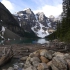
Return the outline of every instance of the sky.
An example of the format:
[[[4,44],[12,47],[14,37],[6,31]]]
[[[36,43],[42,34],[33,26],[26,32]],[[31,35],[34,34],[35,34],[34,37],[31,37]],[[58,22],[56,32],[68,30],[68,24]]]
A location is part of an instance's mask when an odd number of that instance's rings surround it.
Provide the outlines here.
[[[1,3],[4,4],[4,5],[13,15],[15,12],[22,11],[27,8],[30,8],[35,14],[39,12],[43,12],[48,18],[50,15],[56,16],[55,17],[59,16],[62,12],[63,11],[62,8],[62,0],[0,0]]]

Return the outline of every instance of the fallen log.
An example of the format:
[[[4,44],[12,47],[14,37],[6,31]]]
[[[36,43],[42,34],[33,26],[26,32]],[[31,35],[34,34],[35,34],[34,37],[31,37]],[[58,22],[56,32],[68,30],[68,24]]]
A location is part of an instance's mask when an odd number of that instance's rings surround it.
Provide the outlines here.
[[[4,65],[4,64],[10,60],[13,56],[12,46],[11,48],[10,46],[10,50],[9,48],[7,52],[5,47],[3,53],[3,54],[0,58],[0,66]]]

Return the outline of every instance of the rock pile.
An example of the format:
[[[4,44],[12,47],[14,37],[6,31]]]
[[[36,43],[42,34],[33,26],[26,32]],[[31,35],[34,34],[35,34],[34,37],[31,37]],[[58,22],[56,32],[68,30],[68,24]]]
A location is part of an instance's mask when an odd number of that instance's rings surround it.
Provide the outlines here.
[[[42,50],[38,50],[30,54],[29,56],[26,60],[25,64],[24,65],[24,69],[22,70],[70,70],[70,54],[69,53],[63,54],[65,53],[56,52],[49,50],[50,51],[43,49]]]
[[[26,55],[26,57],[22,57],[22,60],[21,58],[22,62],[25,61],[24,65],[21,70],[70,70],[70,53],[66,53],[56,52],[51,50],[41,49],[42,50],[38,50],[32,53],[29,53],[31,54],[27,57]],[[18,68],[15,70],[19,70],[19,66]],[[14,70],[13,68],[12,70]]]

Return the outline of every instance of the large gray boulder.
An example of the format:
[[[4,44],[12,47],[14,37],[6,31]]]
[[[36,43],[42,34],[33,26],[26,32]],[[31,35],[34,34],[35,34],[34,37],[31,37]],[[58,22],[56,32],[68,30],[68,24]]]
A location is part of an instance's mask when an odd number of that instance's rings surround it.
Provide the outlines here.
[[[49,51],[45,50],[42,50],[40,53],[40,55],[45,57],[49,59],[52,59],[52,55]]]
[[[52,62],[52,63],[57,69],[62,70],[67,70],[67,63],[63,57],[55,56],[57,57],[53,57]],[[50,67],[54,68],[52,66]],[[54,70],[55,69],[53,69],[53,70]]]
[[[37,57],[33,57],[32,59],[31,57],[31,62],[36,61],[40,62],[40,59]]]
[[[52,64],[51,66],[52,70],[59,70],[56,66]]]
[[[40,63],[37,68],[39,70],[49,70],[48,65],[47,67],[46,63]]]

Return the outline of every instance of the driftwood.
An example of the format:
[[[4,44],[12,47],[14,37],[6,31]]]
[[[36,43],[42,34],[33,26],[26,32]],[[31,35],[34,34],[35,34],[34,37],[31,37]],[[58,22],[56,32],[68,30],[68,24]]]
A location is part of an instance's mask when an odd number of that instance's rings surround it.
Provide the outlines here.
[[[10,50],[9,48],[7,52],[6,49],[7,48],[4,48],[2,57],[0,57],[0,66],[1,66],[11,59],[13,56],[12,46],[11,48],[10,46]]]

